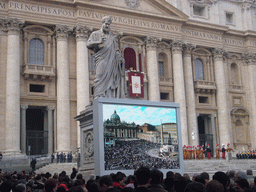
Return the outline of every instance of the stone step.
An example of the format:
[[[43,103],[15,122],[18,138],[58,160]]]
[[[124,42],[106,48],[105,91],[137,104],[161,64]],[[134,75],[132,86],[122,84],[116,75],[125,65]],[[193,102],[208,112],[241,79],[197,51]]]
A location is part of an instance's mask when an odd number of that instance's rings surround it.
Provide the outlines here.
[[[77,168],[77,163],[52,163],[50,164],[49,164],[37,170],[36,171],[37,174],[41,173],[45,173],[48,172],[52,174],[53,175],[55,173],[61,173],[62,171],[66,171],[67,175],[70,176],[72,172],[73,167],[74,168]]]

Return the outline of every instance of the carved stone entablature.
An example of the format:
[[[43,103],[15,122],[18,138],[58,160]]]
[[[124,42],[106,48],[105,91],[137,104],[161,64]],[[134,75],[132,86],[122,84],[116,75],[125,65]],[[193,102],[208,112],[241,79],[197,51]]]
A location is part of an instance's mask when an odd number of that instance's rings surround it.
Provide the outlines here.
[[[60,25],[56,25],[55,31],[57,40],[64,40],[64,41],[68,39],[68,35],[72,33],[73,31],[73,29],[69,27]]]
[[[187,43],[183,45],[184,56],[191,56],[192,51],[194,50],[196,46],[190,43]]]
[[[242,58],[245,64],[251,65],[256,64],[256,53],[243,53],[242,56]]]
[[[152,49],[156,49],[158,45],[158,43],[163,39],[153,36],[147,36],[145,40],[146,46],[146,47],[148,50]]]
[[[76,37],[77,40],[88,40],[89,36],[92,31],[92,29],[91,29],[86,26],[82,26],[78,25],[79,26],[76,26],[74,30]]]
[[[216,92],[216,86],[215,82],[209,81],[194,81],[194,88],[196,93],[204,93],[211,94]]]
[[[183,49],[184,42],[181,40],[173,40],[171,43],[171,48],[173,52],[181,52]]]
[[[228,55],[227,54],[227,53],[224,49],[220,48],[215,48],[214,50],[213,48],[214,60],[223,60],[224,56]]]

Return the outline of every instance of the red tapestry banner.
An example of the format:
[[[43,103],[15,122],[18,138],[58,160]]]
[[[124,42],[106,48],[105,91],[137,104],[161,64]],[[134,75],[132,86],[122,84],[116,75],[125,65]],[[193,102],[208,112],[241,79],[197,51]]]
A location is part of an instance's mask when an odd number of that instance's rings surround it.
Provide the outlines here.
[[[144,96],[144,90],[143,77],[143,73],[137,72],[128,72],[129,86],[129,93],[130,97],[139,97],[143,98]]]

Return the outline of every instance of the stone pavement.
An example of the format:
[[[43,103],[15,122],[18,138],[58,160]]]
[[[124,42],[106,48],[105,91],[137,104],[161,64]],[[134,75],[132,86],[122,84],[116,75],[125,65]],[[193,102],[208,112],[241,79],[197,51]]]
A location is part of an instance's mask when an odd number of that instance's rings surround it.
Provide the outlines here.
[[[250,159],[240,160],[234,159],[229,161],[221,159],[217,160],[218,159],[214,159],[208,160],[209,159],[206,159],[202,160],[185,160],[184,163],[184,173],[188,173],[191,177],[196,173],[201,173],[205,171],[205,172],[209,173],[211,179],[214,173],[218,171],[222,171],[225,172],[229,170],[243,170],[252,169],[253,171],[253,175],[256,176],[256,160]],[[77,163],[53,163],[36,170],[36,173],[44,173],[49,172],[52,174],[57,173],[55,172],[59,173],[64,170],[67,172],[67,175],[70,175],[73,167],[77,167]],[[89,176],[83,176],[86,178]]]

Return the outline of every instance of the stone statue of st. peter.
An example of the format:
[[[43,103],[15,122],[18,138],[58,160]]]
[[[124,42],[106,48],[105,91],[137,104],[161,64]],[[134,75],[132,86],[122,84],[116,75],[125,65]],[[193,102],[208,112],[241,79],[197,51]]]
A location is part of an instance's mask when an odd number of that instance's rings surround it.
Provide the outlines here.
[[[125,66],[124,59],[121,52],[118,47],[115,37],[110,31],[111,18],[110,16],[106,16],[102,18],[102,27],[100,30],[96,31],[91,34],[87,43],[87,47],[95,52],[94,56],[95,62],[95,71],[96,73],[94,83],[94,98],[101,97],[120,98],[124,98],[125,94]]]

